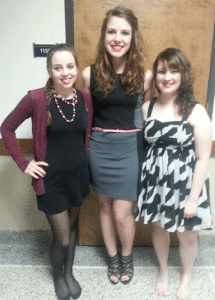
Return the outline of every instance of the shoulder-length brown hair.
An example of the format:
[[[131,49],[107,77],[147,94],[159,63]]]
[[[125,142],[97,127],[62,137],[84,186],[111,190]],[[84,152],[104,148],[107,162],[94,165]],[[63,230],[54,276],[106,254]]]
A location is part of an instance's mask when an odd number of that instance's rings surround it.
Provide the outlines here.
[[[52,46],[48,52],[47,57],[47,68],[48,72],[51,68],[52,60],[53,55],[57,52],[62,51],[66,51],[71,52],[75,60],[76,66],[78,69],[78,62],[76,53],[73,46],[67,43],[68,44],[56,44]],[[53,79],[50,77],[47,82],[45,87],[44,88],[46,96],[47,97],[46,100],[47,107],[48,108],[51,101],[52,95],[54,90],[54,86]],[[47,108],[47,127],[48,126],[51,124],[52,120],[51,115],[49,110]]]
[[[138,28],[138,21],[134,14],[132,10],[121,6],[118,6],[113,9],[108,11],[102,25],[101,34],[97,48],[97,53],[94,67],[95,77],[95,91],[104,92],[106,96],[114,88],[115,84],[116,75],[114,71],[111,63],[110,56],[107,52],[104,45],[105,38],[107,26],[107,24],[112,16],[119,17],[125,19],[130,25],[132,29],[132,36],[131,45],[126,55],[127,55],[125,67],[123,73],[121,77],[122,84],[125,89],[126,93],[131,95],[141,90],[144,82],[144,73],[142,53],[143,40]]]
[[[167,48],[158,55],[153,65],[153,74],[156,83],[157,68],[160,61],[167,63],[169,68],[178,70],[181,74],[181,83],[179,89],[178,94],[175,100],[175,102],[178,107],[180,115],[187,114],[191,113],[192,107],[192,102],[194,101],[193,88],[194,76],[191,69],[191,65],[189,61],[182,51],[176,48]],[[158,88],[155,83],[156,89],[160,92]]]

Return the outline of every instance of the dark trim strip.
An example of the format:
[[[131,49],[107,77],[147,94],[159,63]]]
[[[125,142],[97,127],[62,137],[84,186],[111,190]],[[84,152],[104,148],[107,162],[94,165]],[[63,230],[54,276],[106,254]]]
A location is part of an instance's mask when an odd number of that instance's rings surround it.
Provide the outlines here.
[[[215,90],[215,23],[214,26],[214,32],[212,50],[211,57],[210,72],[208,86],[207,98],[206,103],[207,113],[208,111],[209,116],[211,119],[212,121],[213,113],[214,102]],[[215,119],[215,116],[214,117]]]
[[[212,121],[213,115],[214,100],[215,94],[215,22],[214,24],[214,30],[213,41],[211,57],[210,72],[209,77],[208,88],[206,104],[206,108],[209,116]],[[211,156],[214,157],[215,155],[215,141],[213,141],[212,146]],[[215,119],[215,116],[214,117]]]
[[[66,35],[66,43],[69,43],[73,45],[74,47],[74,19],[73,4],[73,0],[65,0],[65,17]]]

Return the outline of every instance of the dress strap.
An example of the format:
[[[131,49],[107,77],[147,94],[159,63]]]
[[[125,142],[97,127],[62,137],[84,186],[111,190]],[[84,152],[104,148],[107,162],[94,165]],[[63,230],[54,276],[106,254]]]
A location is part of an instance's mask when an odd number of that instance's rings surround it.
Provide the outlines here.
[[[147,116],[148,119],[151,115],[154,104],[156,100],[156,98],[153,98],[150,103],[149,106]]]
[[[200,103],[196,101],[193,101],[191,105],[191,109],[190,112],[183,115],[182,121],[187,121],[188,118],[196,104]]]

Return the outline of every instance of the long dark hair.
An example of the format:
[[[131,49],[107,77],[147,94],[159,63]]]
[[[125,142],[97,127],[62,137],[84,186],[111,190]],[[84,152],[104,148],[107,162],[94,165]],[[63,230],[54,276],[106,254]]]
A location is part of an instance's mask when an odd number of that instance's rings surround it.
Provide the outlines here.
[[[144,73],[142,53],[143,40],[138,28],[138,21],[134,14],[132,10],[121,6],[118,6],[108,11],[102,25],[100,39],[97,48],[97,53],[94,67],[95,75],[95,91],[104,92],[106,96],[115,86],[116,75],[114,71],[110,60],[110,56],[107,52],[104,45],[105,38],[107,26],[107,24],[112,16],[119,17],[125,19],[130,25],[132,29],[132,37],[131,44],[130,48],[127,53],[127,57],[124,71],[121,77],[121,80],[127,94],[132,94],[140,91],[143,85],[144,79]]]
[[[175,100],[175,102],[179,109],[179,114],[181,115],[190,113],[192,109],[192,102],[194,101],[193,88],[194,76],[191,69],[191,65],[189,61],[182,51],[176,48],[167,48],[158,55],[153,65],[153,73],[155,81],[156,83],[156,80],[157,68],[160,61],[167,63],[168,67],[171,68],[178,70],[181,74],[181,83],[179,89],[178,94]],[[157,86],[156,87],[159,93],[160,92]]]
[[[73,46],[69,44],[56,44],[52,46],[48,52],[47,57],[47,70],[50,70],[51,68],[52,58],[55,53],[61,51],[66,51],[71,52],[75,60],[75,62],[78,69],[78,62],[76,53]],[[47,97],[46,100],[47,107],[49,107],[50,101],[51,103],[52,95],[54,90],[54,86],[53,79],[50,77],[47,82],[45,87],[44,88],[46,96]],[[47,126],[49,126],[51,124],[52,120],[51,115],[49,110],[47,110]]]

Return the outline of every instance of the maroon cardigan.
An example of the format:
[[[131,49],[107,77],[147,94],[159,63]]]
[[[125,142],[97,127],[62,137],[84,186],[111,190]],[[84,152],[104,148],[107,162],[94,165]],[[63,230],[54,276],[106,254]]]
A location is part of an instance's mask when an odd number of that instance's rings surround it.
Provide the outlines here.
[[[31,117],[32,121],[32,149],[35,161],[44,161],[46,152],[47,142],[47,129],[46,125],[47,117],[46,96],[43,88],[30,91],[25,95],[15,108],[6,118],[3,122],[1,126],[1,132],[4,143],[8,151],[20,169],[24,172],[26,169],[29,163],[25,158],[22,152],[19,147],[18,142],[16,138],[15,131],[25,120]],[[88,152],[91,129],[93,110],[92,101],[89,95],[81,91],[83,96],[87,110],[87,125],[85,139],[85,147]],[[34,191],[43,194],[45,193],[44,182],[42,178],[36,179],[32,177],[32,183]]]

